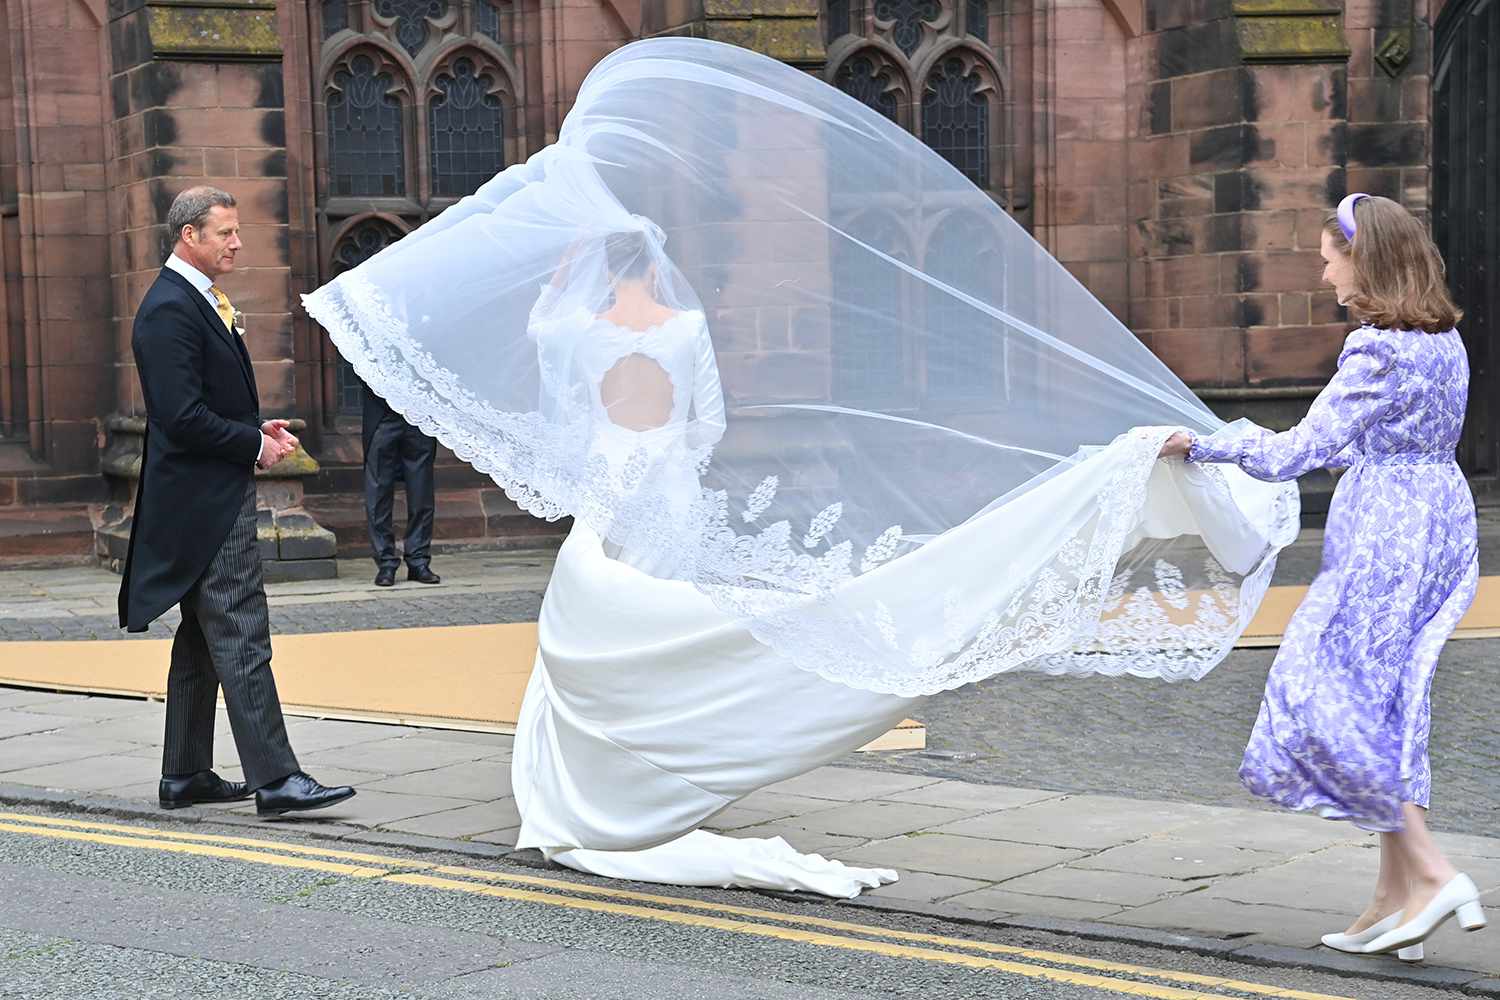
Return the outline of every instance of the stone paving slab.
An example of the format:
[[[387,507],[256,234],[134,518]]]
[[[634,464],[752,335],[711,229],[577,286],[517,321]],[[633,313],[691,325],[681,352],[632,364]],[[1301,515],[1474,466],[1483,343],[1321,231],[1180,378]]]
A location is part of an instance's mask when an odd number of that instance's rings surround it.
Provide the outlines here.
[[[304,763],[310,768],[319,764],[328,764],[395,775],[431,770],[477,759],[476,748],[468,745],[417,737],[397,737],[307,753]]]
[[[501,795],[509,795],[511,790],[510,768],[507,764],[496,761],[465,761],[433,769],[374,781],[365,786],[376,790],[416,794],[425,794],[480,801],[490,801]]]
[[[766,790],[760,790],[752,793],[739,801],[736,806],[768,814],[778,819],[809,814],[826,810],[830,807],[830,800]]]
[[[1275,862],[1282,856],[1274,852],[1252,850],[1215,843],[1183,840],[1172,836],[1157,836],[1112,848],[1071,863],[1072,868],[1127,872],[1186,880],[1199,880],[1251,871]]]
[[[138,744],[160,746],[163,734],[164,707],[158,702],[156,715],[146,713],[105,720],[95,720],[61,717],[61,725],[57,726],[61,731],[89,738]],[[216,728],[216,748],[218,744],[217,735],[228,732],[227,718],[223,718],[221,713],[220,724],[222,728]],[[0,713],[0,734],[3,730],[5,713]]]
[[[814,833],[814,824],[803,821],[803,817],[824,813],[838,807],[831,800],[760,790],[713,815],[704,825],[710,829],[720,831],[734,831],[786,821],[804,832]],[[858,839],[868,839],[870,834],[866,833]]]
[[[864,843],[864,838],[819,833],[797,826],[794,820],[789,819],[735,830],[735,836],[764,839],[779,837],[794,845],[800,852],[833,857],[844,851],[854,849]]]
[[[1079,920],[1099,920],[1122,911],[1125,907],[1115,904],[1017,893],[998,887],[990,887],[948,898],[945,902],[975,909]]]
[[[459,808],[471,804],[462,799],[383,792],[366,788],[357,790],[356,797],[317,813],[291,814],[276,821],[299,824],[304,823],[316,823],[326,818],[361,827],[381,828],[404,820]],[[235,809],[240,813],[255,814],[255,803],[251,801]]]
[[[57,696],[40,705],[46,715],[72,717],[77,719],[102,721],[113,719],[147,716],[154,722],[160,722],[162,708],[161,704],[132,698],[89,696]]]
[[[22,770],[6,772],[5,780],[48,788],[100,791],[128,784],[135,784],[159,779],[161,772],[160,759],[122,755],[109,755],[75,759]]]
[[[704,828],[714,832],[727,833],[763,825],[786,817],[770,812],[751,809],[736,804],[723,809],[703,822]]]
[[[1210,818],[1202,819],[1176,827],[1172,834],[1181,840],[1209,845],[1216,844],[1232,844],[1240,848],[1285,853],[1305,853],[1325,848],[1337,843],[1370,842],[1371,837],[1349,824],[1331,822],[1312,815],[1254,810],[1224,810]]]
[[[24,739],[0,739],[0,777],[19,771],[92,756],[118,754],[137,748],[137,744],[102,739],[92,740],[80,735],[64,732],[30,736]]]
[[[386,829],[452,839],[464,839],[476,835],[517,828],[521,822],[514,798],[504,798],[480,803],[476,803],[440,812],[436,812],[384,824]]]
[[[0,692],[0,710],[6,710],[39,704],[51,699],[62,700],[62,696],[54,693],[44,692],[25,689],[3,688]]]
[[[889,794],[904,792],[935,784],[939,779],[883,772],[850,771],[837,767],[825,767],[769,786],[766,791],[848,802],[884,797]]]
[[[1047,868],[1084,856],[1083,852],[1059,847],[1027,844],[1002,844],[988,840],[955,836],[944,833],[925,833],[921,835],[878,841],[836,854],[839,860],[868,866],[889,867],[956,876],[990,882],[997,882]],[[788,838],[795,848],[800,846],[796,841]]]
[[[1136,873],[1093,871],[1063,865],[1008,880],[1004,884],[1007,891],[1022,894],[1128,906],[1139,906],[1189,890],[1181,881]]]
[[[957,781],[941,781],[904,791],[885,795],[885,800],[958,809],[974,812],[989,812],[1025,806],[1061,797],[1061,792],[990,785],[979,785]]]
[[[945,899],[984,888],[987,884],[980,880],[922,872],[904,872],[897,882],[869,890],[869,894],[884,897],[930,902]]]
[[[519,831],[519,825],[474,835],[468,838],[469,841],[484,844],[498,845],[507,850],[514,847],[517,841],[517,835]]]
[[[809,829],[824,833],[874,838],[889,838],[932,828],[960,819],[974,811],[897,802],[875,801],[856,803],[798,816],[796,821]]]
[[[1237,903],[1198,891],[1127,909],[1113,916],[1102,918],[1105,922],[1187,931],[1219,937],[1251,935],[1279,943],[1296,944],[1309,947],[1331,930],[1343,930],[1363,906],[1363,898],[1353,905],[1344,903],[1335,910]],[[1335,902],[1330,900],[1323,906],[1332,907]]]
[[[72,717],[44,714],[22,710],[11,710],[0,713],[0,740],[12,737],[57,730],[74,721]]]
[[[1221,814],[1209,807],[1178,803],[1149,802],[1100,796],[1074,796],[1044,801],[982,816],[949,823],[939,828],[942,832],[958,835],[1065,847],[1083,850],[1100,850],[1116,846],[1125,841],[1172,831]]]
[[[348,785],[360,790],[370,789],[373,783],[381,780],[386,776],[381,773],[323,766],[315,766],[311,773],[320,782],[331,787]],[[234,781],[245,781],[242,770],[236,762],[215,765],[216,773],[227,780]]]

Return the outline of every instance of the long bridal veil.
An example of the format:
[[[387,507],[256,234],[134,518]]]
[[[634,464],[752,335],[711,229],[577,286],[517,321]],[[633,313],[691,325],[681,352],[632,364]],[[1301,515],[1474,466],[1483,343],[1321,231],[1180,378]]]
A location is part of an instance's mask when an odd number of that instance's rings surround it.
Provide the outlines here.
[[[502,174],[438,218],[307,298],[306,304],[362,378],[409,419],[497,481],[524,509],[551,520],[570,515],[606,539],[651,552],[798,667],[857,688],[909,696],[927,694],[1012,669],[1199,677],[1221,658],[1249,619],[1297,513],[1292,487],[1259,485],[1233,470],[1157,468],[1158,426],[1212,432],[1223,423],[998,205],[949,163],[885,117],[804,73],[746,50],[696,40],[663,38],[629,45],[603,60],[587,78],[555,144]],[[607,312],[613,295],[607,241],[636,232],[664,307],[704,312],[728,411],[723,436],[689,432],[666,461],[643,443],[632,462],[600,455],[598,390],[570,360],[588,338],[579,319]],[[966,555],[985,572],[953,581],[910,558],[976,518],[1005,521],[1005,543]],[[681,468],[697,469],[702,493],[683,503]],[[898,603],[882,581],[904,578]]]
[[[678,627],[697,637],[732,627],[772,659],[726,684],[846,691],[828,704],[875,719],[877,708],[1014,670],[1199,678],[1223,657],[1253,615],[1298,515],[1295,486],[1256,483],[1236,469],[1156,462],[1158,447],[1174,427],[1211,433],[1223,423],[966,174],[878,112],[794,68],[739,48],[686,38],[633,43],[604,59],[587,78],[556,142],[304,301],[358,374],[410,420],[496,481],[526,511],[576,524],[560,567],[606,552],[619,557],[568,612],[573,629],[591,629],[576,607],[612,601],[622,646],[643,650]],[[550,842],[621,850],[669,840],[704,817],[690,809],[647,834],[557,833]],[[695,610],[653,634],[629,601],[675,593]],[[853,724],[796,759],[803,766],[868,734]],[[542,655],[581,636],[551,632],[544,608]],[[538,699],[567,700],[555,669]],[[578,649],[580,664],[608,650]]]

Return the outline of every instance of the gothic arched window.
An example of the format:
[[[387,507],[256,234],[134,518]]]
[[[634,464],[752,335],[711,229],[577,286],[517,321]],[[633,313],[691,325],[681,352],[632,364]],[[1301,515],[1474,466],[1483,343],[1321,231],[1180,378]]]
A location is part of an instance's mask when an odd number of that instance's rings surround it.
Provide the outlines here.
[[[850,0],[829,0],[825,20],[825,39],[827,43],[831,43],[838,38],[851,32],[850,15]]]
[[[322,19],[323,35],[325,39],[348,27],[348,0],[323,0],[322,7]]]
[[[922,139],[981,188],[990,187],[990,155],[989,102],[982,90],[982,82],[976,73],[966,71],[961,59],[949,58],[933,70],[927,81],[922,103]]]
[[[405,153],[400,99],[391,93],[394,81],[389,74],[378,72],[374,58],[360,53],[333,75],[326,100],[330,154],[330,189],[334,196],[371,197],[401,196],[406,192]]]
[[[502,43],[498,5],[499,0],[475,0],[474,9],[475,28],[476,32],[489,38],[498,44]]]
[[[923,23],[937,20],[941,13],[941,7],[938,0],[875,0],[875,17],[878,25],[887,25],[892,40],[909,56],[920,46],[923,36]]]
[[[312,55],[312,70],[323,98],[313,108],[312,158],[316,163],[317,281],[329,281],[439,213],[456,198],[471,193],[516,159],[524,159],[539,127],[516,112],[524,103],[523,82],[535,57],[525,44],[529,14],[516,0],[305,0],[292,6],[305,11],[307,36],[323,40]],[[357,419],[362,388],[327,336],[316,341],[321,422],[335,434],[349,434]]]
[[[984,42],[988,42],[988,0],[966,0],[965,6],[966,22],[966,30],[968,34]]]
[[[332,256],[331,277],[358,265],[401,238],[404,234],[397,226],[384,219],[372,217],[358,223],[339,239]],[[338,362],[337,375],[338,410],[343,413],[358,414],[362,406],[362,383],[350,364],[341,357]]]
[[[503,110],[499,96],[491,92],[494,82],[492,77],[479,74],[472,59],[460,58],[454,62],[451,71],[438,75],[433,83],[437,93],[429,102],[429,150],[433,196],[460,196],[470,194],[504,167],[503,136]]]
[[[835,83],[841,90],[884,115],[893,121],[897,121],[897,95],[891,87],[888,73],[880,71],[872,58],[866,55],[858,55],[846,61],[836,75]]]
[[[1011,193],[1004,190],[1007,162],[1005,80],[998,39],[991,36],[992,0],[827,0],[825,10],[830,60],[824,79],[923,139],[964,173],[973,183],[1009,203]]]
[[[414,57],[427,42],[430,31],[429,21],[445,17],[448,13],[449,0],[375,0],[375,10],[381,17],[394,20],[395,38]]]

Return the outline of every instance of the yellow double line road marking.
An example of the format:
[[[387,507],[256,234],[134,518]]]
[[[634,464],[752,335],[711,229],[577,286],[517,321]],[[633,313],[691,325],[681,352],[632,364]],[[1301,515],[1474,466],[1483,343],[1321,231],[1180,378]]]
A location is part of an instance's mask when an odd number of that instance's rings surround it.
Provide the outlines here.
[[[872,954],[981,969],[1158,1000],[1225,1000],[1225,994],[1201,992],[1208,988],[1289,1000],[1349,1000],[1341,997],[1176,970],[1140,966],[1044,950],[862,924],[823,917],[782,912],[542,877],[428,863],[416,860],[270,840],[196,833],[0,812],[0,832],[241,861],[328,873],[563,908],[615,915]]]

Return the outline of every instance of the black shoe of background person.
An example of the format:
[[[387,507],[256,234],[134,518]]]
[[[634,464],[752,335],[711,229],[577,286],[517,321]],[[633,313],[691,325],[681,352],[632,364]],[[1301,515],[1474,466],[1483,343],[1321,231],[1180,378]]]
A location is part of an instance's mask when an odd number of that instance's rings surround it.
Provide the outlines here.
[[[330,788],[322,785],[306,773],[298,771],[255,791],[257,816],[280,815],[288,812],[314,810],[328,807],[353,797],[356,793],[352,787],[344,786]]]
[[[375,585],[381,587],[391,587],[395,585],[395,567],[381,567],[378,571],[374,581]]]
[[[427,565],[419,567],[411,567],[408,571],[408,580],[424,584],[435,585],[441,583],[441,577],[430,569]]]
[[[177,809],[199,804],[226,803],[247,799],[252,794],[245,783],[225,781],[211,770],[203,770],[190,775],[162,776],[159,786],[159,806],[164,809]]]

